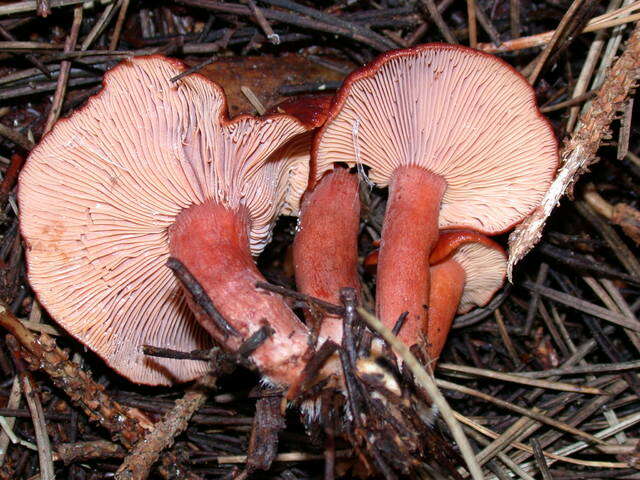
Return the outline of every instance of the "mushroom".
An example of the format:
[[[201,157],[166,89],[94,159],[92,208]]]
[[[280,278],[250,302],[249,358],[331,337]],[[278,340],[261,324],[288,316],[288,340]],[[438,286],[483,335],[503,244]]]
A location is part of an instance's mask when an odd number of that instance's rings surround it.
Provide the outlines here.
[[[430,288],[428,258],[442,228],[466,228],[489,234],[506,231],[521,220],[538,205],[553,177],[558,163],[558,148],[551,126],[536,107],[534,92],[525,79],[501,59],[466,47],[442,44],[427,44],[408,49],[387,52],[372,63],[351,74],[338,92],[325,124],[317,135],[315,155],[318,173],[339,162],[367,167],[370,180],[380,187],[390,187],[382,234],[377,281],[377,312],[384,324],[391,328],[403,312],[409,312],[399,338],[410,344],[427,323]]]
[[[503,285],[506,273],[506,255],[501,246],[478,232],[466,230],[441,231],[437,243],[430,257],[430,273],[431,277],[429,315],[427,329],[427,351],[430,359],[436,361],[443,349],[456,312],[461,314],[466,313],[476,306],[484,306],[489,302],[497,290]]]
[[[304,176],[298,175],[293,183],[297,198],[302,197],[297,230],[292,249],[296,283],[298,291],[332,303],[340,303],[340,289],[349,286],[359,293],[360,287],[357,269],[358,255],[358,239],[360,207],[358,178],[343,167],[333,165],[320,175],[314,171],[314,158],[309,159],[313,136],[311,132],[297,138],[284,148],[289,156],[306,155],[307,162],[297,162],[298,165],[310,165],[311,175],[307,169]],[[272,110],[295,116],[310,127],[319,128],[325,121],[333,95],[308,95],[293,98],[278,105]],[[319,336],[341,344],[342,338],[342,318],[327,313],[320,323]]]
[[[274,333],[251,354],[256,365],[270,380],[284,385],[293,381],[303,367],[309,331],[278,296],[254,287],[262,278],[252,258],[268,243],[275,218],[286,208],[290,173],[295,167],[290,159],[274,157],[273,153],[284,143],[309,129],[288,114],[257,118],[246,115],[228,119],[224,93],[218,85],[195,73],[173,83],[171,79],[185,70],[184,64],[157,55],[126,60],[105,75],[102,91],[69,118],[59,121],[33,150],[20,177],[19,201],[22,233],[26,242],[29,279],[39,299],[59,325],[105,360],[109,366],[135,383],[162,385],[194,379],[208,369],[204,362],[144,357],[140,347],[146,344],[180,350],[207,348],[210,344],[209,334],[225,348],[233,350],[268,322]],[[174,256],[198,282],[229,326],[224,332],[182,290],[166,261]]]
[[[359,188],[357,176],[344,168],[336,167],[307,192],[303,198],[297,232],[293,245],[294,268],[297,287],[301,292],[332,303],[341,304],[340,294],[341,288],[350,287],[359,293],[360,283],[357,269],[358,261],[358,236],[360,220],[360,211]],[[342,339],[342,318],[327,313],[322,320],[319,335],[340,344]]]

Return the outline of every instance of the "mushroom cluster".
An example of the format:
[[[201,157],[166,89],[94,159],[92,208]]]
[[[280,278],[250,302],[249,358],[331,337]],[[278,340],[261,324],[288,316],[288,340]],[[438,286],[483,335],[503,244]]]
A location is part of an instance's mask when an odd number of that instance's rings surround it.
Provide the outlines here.
[[[336,96],[304,97],[281,104],[265,116],[228,118],[224,93],[218,85],[196,73],[171,81],[186,69],[180,62],[159,56],[138,57],[123,62],[104,76],[103,90],[70,117],[60,121],[33,150],[20,177],[19,198],[22,234],[25,240],[30,281],[40,301],[56,321],[122,375],[139,384],[164,385],[192,380],[204,372],[205,362],[144,356],[140,346],[151,345],[182,351],[207,348],[215,343],[232,352],[266,326],[271,333],[249,356],[267,379],[283,386],[295,384],[311,355],[310,329],[279,296],[255,286],[263,278],[253,259],[267,244],[278,215],[299,215],[299,226],[292,249],[298,290],[336,304],[343,286],[359,291],[358,254],[361,179],[389,189],[377,270],[377,314],[391,328],[404,312],[408,312],[399,336],[409,345],[427,339],[429,357],[438,358],[455,314],[487,303],[505,279],[505,253],[499,245],[485,236],[505,232],[537,206],[558,165],[557,145],[549,124],[538,111],[532,89],[522,77],[501,60],[465,47],[430,44],[388,53],[348,77]],[[342,319],[327,315],[319,330],[320,339],[342,340]],[[172,270],[180,268],[195,288],[184,288]]]

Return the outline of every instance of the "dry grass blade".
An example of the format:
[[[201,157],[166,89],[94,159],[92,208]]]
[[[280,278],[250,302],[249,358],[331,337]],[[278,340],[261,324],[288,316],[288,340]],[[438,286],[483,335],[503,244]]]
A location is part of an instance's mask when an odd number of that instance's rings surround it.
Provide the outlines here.
[[[40,478],[43,480],[53,480],[55,477],[55,473],[52,456],[51,443],[48,432],[43,407],[32,376],[26,369],[19,353],[20,348],[17,339],[11,335],[7,335],[6,342],[14,357],[14,363],[18,372],[18,377],[22,387],[22,391],[30,412],[35,433],[40,470]]]
[[[523,285],[530,290],[538,292],[545,297],[575,309],[631,330],[635,332],[640,332],[640,322],[631,319],[624,315],[607,309],[568,294],[554,290],[550,288],[541,286],[529,281],[525,281]]]
[[[531,441],[537,466],[542,476],[543,480],[553,480],[547,464],[541,448],[539,443],[536,439],[532,439]]]
[[[498,406],[515,412],[521,415],[524,415],[562,431],[566,432],[598,444],[604,444],[601,440],[566,423],[556,420],[536,411],[522,407],[495,397],[477,390],[440,379],[436,379],[436,384],[442,388],[460,392],[492,403]]]
[[[49,132],[61,114],[62,107],[66,92],[68,79],[71,67],[71,61],[63,61],[60,66],[56,89],[51,107],[43,133]],[[83,10],[81,5],[74,8],[73,25],[65,43],[64,51],[69,52],[74,51],[83,17]]]
[[[640,369],[640,361],[628,361],[630,362],[625,362],[606,364],[592,364],[581,366],[576,366],[560,368],[531,372],[518,372],[517,375],[525,376],[531,378],[542,378],[560,375],[571,375],[594,374],[600,373]]]
[[[435,4],[434,0],[420,0],[420,2],[427,10],[432,19],[448,43],[457,44],[458,42],[456,38],[453,34],[444,20],[438,9]]]
[[[562,18],[558,26],[554,31],[552,38],[551,38],[543,51],[536,60],[534,68],[528,79],[529,83],[534,84],[556,45],[575,15],[581,7],[584,1],[585,0],[574,0],[571,5]]]
[[[598,467],[603,465],[608,468],[623,468],[628,467],[628,463],[618,462],[606,462],[592,461],[572,458],[560,453],[543,451],[544,456],[555,461],[559,461],[571,464],[585,466]],[[498,439],[501,435],[484,426],[479,424],[471,419],[455,412],[456,418],[462,423],[476,430],[489,438]],[[509,446],[516,449],[531,455],[534,453],[531,447],[520,442],[511,442]],[[591,444],[581,441],[571,445],[581,445],[582,449],[586,448]],[[530,465],[525,465],[525,467],[530,467]]]
[[[471,476],[476,480],[484,479],[481,468],[477,461],[475,454],[455,416],[453,411],[431,377],[405,345],[373,315],[358,306],[358,313],[372,329],[380,334],[391,347],[403,360],[415,378],[417,383],[424,389],[439,409],[442,416],[449,428],[453,437],[457,443]]]
[[[540,388],[598,395],[605,394],[601,389],[590,387],[575,385],[563,382],[545,381],[537,380],[534,378],[520,375],[494,371],[467,366],[442,363],[437,366],[440,370],[470,374],[474,376],[478,376],[538,387]]]
[[[635,22],[640,19],[640,14],[634,11],[640,9],[640,2],[634,1],[631,5],[594,18],[590,20],[582,31],[582,33],[588,33],[601,30],[623,24]],[[522,37],[507,41],[497,45],[486,43],[479,43],[478,48],[488,53],[496,53],[505,52],[544,46],[553,38],[555,31],[550,31],[526,37]]]

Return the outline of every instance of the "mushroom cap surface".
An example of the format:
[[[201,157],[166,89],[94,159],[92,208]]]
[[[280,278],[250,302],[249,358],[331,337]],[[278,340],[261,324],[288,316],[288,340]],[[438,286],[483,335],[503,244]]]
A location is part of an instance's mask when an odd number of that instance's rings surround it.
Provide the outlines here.
[[[129,59],[105,74],[102,91],[90,99],[84,107],[57,123],[30,155],[20,177],[19,200],[22,233],[26,242],[29,279],[39,299],[57,322],[106,361],[114,370],[137,383],[163,386],[196,378],[208,369],[206,362],[147,357],[140,351],[143,344],[185,351],[210,347],[210,336],[199,327],[189,310],[177,279],[165,264],[169,256],[168,229],[182,210],[210,199],[232,210],[244,206],[250,215],[250,251],[257,255],[270,239],[273,222],[284,207],[291,165],[285,160],[271,156],[285,142],[308,129],[296,119],[283,114],[257,118],[246,115],[228,120],[224,93],[218,85],[195,73],[173,83],[170,79],[186,69],[181,62],[158,56]]]
[[[457,312],[461,314],[466,313],[476,306],[485,306],[504,283],[506,272],[507,258],[503,248],[498,244],[487,237],[475,231],[463,230],[440,231],[439,240],[430,257],[430,265],[436,265],[445,261],[452,260],[458,263],[463,269],[465,273],[465,284]]]
[[[489,234],[505,231],[520,221],[537,206],[552,180],[559,161],[557,142],[550,124],[537,109],[534,92],[525,79],[506,63],[496,57],[465,47],[443,44],[426,44],[409,49],[386,52],[371,64],[351,73],[336,96],[327,121],[317,135],[312,153],[315,163],[312,175],[316,181],[337,162],[369,167],[369,179],[380,187],[387,186],[395,169],[401,166],[416,165],[443,177],[447,184],[439,216],[439,228],[469,228]]]

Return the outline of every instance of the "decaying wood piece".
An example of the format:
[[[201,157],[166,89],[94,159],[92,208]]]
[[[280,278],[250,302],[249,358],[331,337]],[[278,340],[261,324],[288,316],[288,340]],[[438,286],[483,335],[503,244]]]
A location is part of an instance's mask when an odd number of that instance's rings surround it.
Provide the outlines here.
[[[90,419],[99,423],[127,448],[131,448],[144,436],[145,430],[152,428],[153,424],[142,412],[136,409],[125,407],[112,399],[105,391],[105,387],[97,383],[75,363],[69,360],[67,353],[60,349],[52,338],[45,334],[36,335],[27,329],[9,312],[5,306],[0,304],[0,325],[16,337],[24,349],[23,357],[28,363],[29,368],[33,370],[40,369],[45,371],[51,378],[54,384],[68,395],[74,404],[80,407]]]
[[[123,458],[127,452],[119,445],[105,440],[97,440],[93,441],[57,444],[54,460],[61,461],[66,465],[81,461],[88,461],[97,459],[112,458]]]
[[[270,392],[268,390],[262,393],[266,395],[258,399],[256,405],[256,413],[249,443],[246,472],[250,474],[257,470],[268,470],[276,457],[278,452],[278,435],[280,431],[284,429],[286,425],[280,408],[282,401],[282,395],[275,395],[269,396]]]
[[[562,167],[538,208],[514,230],[509,239],[508,278],[512,278],[513,267],[533,248],[540,238],[547,219],[562,197],[571,191],[573,186],[578,179],[596,159],[596,153],[603,139],[610,134],[609,126],[618,112],[622,110],[640,74],[640,27],[637,23],[627,43],[624,52],[611,69],[605,81],[599,90],[589,109],[582,114],[575,132],[565,143],[561,153]]]
[[[153,430],[149,431],[134,447],[116,473],[115,478],[119,480],[143,480],[147,478],[152,467],[164,450],[172,445],[175,437],[184,431],[193,415],[205,402],[211,387],[215,384],[215,378],[210,375],[206,375],[184,394],[183,398],[176,401],[175,406],[164,415],[162,420],[154,425]],[[194,480],[201,477],[191,474],[183,478]]]

